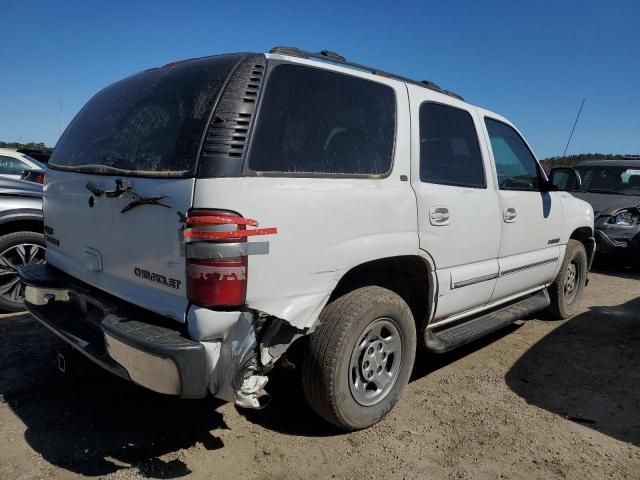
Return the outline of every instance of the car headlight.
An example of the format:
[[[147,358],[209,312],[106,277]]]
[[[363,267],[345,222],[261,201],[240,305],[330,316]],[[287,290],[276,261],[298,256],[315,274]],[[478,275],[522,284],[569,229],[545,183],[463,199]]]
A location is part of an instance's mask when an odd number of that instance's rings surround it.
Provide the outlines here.
[[[609,219],[609,223],[622,226],[632,226],[640,223],[640,217],[632,212],[630,211],[624,211],[614,216]]]

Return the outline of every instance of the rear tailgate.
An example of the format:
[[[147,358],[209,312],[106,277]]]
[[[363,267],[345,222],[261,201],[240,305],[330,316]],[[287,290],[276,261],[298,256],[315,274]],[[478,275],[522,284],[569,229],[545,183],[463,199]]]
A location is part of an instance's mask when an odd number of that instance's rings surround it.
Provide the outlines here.
[[[45,190],[44,212],[47,230],[47,261],[52,265],[94,286],[123,299],[160,314],[182,321],[187,306],[185,274],[185,258],[180,253],[179,231],[181,226],[178,212],[185,212],[190,208],[194,179],[157,179],[128,177],[133,189],[117,197],[97,196],[87,189],[87,185],[106,191],[113,191],[120,177],[92,175],[51,170],[48,174]],[[159,198],[150,204],[148,198]]]
[[[52,265],[91,285],[151,311],[182,321],[187,307],[185,258],[181,253],[179,234],[181,218],[191,206],[200,145],[220,93],[244,54],[232,54],[183,61],[144,71],[113,84],[95,95],[76,116],[60,139],[50,160],[44,191],[44,212],[48,246],[47,261]]]

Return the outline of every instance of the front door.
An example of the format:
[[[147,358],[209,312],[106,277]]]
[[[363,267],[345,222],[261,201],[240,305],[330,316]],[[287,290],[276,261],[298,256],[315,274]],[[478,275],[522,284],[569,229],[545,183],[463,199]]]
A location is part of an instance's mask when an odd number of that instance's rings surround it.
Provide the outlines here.
[[[491,301],[496,301],[540,287],[552,281],[557,270],[561,252],[560,243],[562,224],[562,206],[557,192],[544,192],[541,187],[545,180],[541,168],[524,140],[513,127],[502,121],[485,116],[484,121],[497,171],[501,216],[502,232],[499,257],[500,275]]]
[[[438,298],[434,321],[439,321],[489,302],[498,274],[498,259],[501,229],[500,208],[491,175],[487,149],[478,137],[479,125],[476,115],[463,103],[453,98],[449,99],[423,88],[408,86],[412,104],[420,106],[412,111],[412,185],[417,197],[420,248],[428,252],[433,259],[438,279]]]

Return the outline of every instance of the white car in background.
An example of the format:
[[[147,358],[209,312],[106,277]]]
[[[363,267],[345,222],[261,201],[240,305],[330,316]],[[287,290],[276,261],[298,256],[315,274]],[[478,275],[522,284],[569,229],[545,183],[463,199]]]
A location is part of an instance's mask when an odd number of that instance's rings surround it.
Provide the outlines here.
[[[22,176],[25,170],[38,169],[46,169],[45,165],[29,156],[11,149],[0,148],[0,178],[9,178],[19,180]]]

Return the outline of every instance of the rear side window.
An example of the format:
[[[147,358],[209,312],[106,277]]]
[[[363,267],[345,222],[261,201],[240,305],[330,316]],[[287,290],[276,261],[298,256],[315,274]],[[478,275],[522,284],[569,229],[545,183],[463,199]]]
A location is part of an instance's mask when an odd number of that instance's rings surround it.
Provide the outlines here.
[[[420,108],[420,177],[422,182],[477,188],[486,188],[486,183],[484,169],[477,134],[472,117],[467,111],[460,109],[436,103],[423,103]]]
[[[513,128],[506,124],[487,117],[485,121],[489,136],[496,166],[499,188],[503,190],[527,190],[538,191],[540,183],[537,161],[522,138]]]
[[[25,169],[30,168],[26,164],[19,160],[15,158],[6,156],[0,156],[0,174],[11,175],[21,175]]]
[[[200,140],[217,96],[227,77],[238,59],[237,55],[223,55],[214,57],[190,60],[142,72],[110,85],[95,95],[76,116],[60,139],[49,162],[50,166],[81,171],[100,173],[124,173],[134,175],[184,176],[193,172]]]
[[[249,169],[258,172],[309,175],[318,174],[383,175],[391,170],[396,119],[396,105],[394,91],[390,87],[359,78],[310,67],[287,64],[276,66],[271,73],[264,93],[249,155]]]

